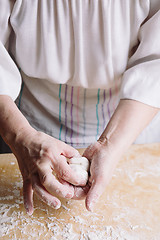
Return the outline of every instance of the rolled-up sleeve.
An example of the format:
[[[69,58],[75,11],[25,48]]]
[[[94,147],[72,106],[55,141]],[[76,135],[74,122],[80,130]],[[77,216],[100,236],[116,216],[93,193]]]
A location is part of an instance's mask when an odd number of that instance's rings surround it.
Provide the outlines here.
[[[10,38],[11,28],[9,21],[10,16],[13,6],[13,1],[5,0],[0,0],[0,95],[6,95],[10,96],[13,100],[15,100],[19,94],[21,86],[21,76],[18,69],[16,65],[9,54],[7,50],[8,50],[9,36]]]
[[[139,44],[137,49],[134,53],[129,60],[128,65],[128,69],[124,73],[122,79],[122,83],[120,97],[122,99],[131,99],[136,100],[154,107],[160,108],[160,8],[156,13],[147,20],[141,27],[139,33]]]

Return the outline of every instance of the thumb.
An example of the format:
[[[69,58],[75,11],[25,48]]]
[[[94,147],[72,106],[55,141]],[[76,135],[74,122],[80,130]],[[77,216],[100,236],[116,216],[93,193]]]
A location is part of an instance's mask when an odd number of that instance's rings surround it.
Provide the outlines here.
[[[105,181],[103,181],[102,177],[98,179],[93,179],[93,181],[92,181],[90,189],[88,193],[85,201],[87,210],[92,212],[95,204],[99,199],[103,192],[106,186]]]
[[[94,143],[88,146],[84,152],[83,155],[83,157],[85,157],[89,160],[91,160],[93,155],[97,149],[97,144],[98,146],[97,142],[95,143]]]
[[[63,146],[63,153],[62,154],[66,157],[68,158],[77,157],[81,156],[78,150],[77,150],[71,146],[66,144]]]

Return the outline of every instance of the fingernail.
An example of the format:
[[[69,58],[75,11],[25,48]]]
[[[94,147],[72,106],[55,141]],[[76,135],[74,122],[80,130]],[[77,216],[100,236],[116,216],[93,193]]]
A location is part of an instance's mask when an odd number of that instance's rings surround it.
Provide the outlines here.
[[[59,203],[55,203],[57,204],[53,204],[53,206],[56,210],[60,208],[61,206],[61,204]]]
[[[72,198],[73,197],[73,193],[69,192],[71,193],[67,193],[65,196],[65,198]]]
[[[69,199],[73,197],[74,193],[75,192],[69,189],[68,190],[68,191],[64,193],[64,198],[69,198]]]
[[[92,203],[91,202],[88,206],[88,210],[91,212],[93,212],[94,204]]]
[[[61,205],[56,205],[55,208],[56,210],[60,208]]]
[[[89,206],[88,209],[90,212],[93,212],[93,206]]]
[[[33,210],[26,209],[26,213],[30,216],[33,214]]]
[[[27,214],[30,216],[32,215],[34,211],[33,208],[29,208],[27,204],[25,204],[25,209]]]

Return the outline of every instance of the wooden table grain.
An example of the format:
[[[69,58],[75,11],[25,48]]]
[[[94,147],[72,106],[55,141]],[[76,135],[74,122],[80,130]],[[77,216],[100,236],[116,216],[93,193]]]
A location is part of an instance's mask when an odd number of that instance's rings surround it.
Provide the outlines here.
[[[32,216],[28,216],[25,212],[23,204],[22,189],[22,180],[15,157],[11,154],[0,155],[0,239],[50,239],[66,239],[73,240],[82,239],[101,240],[106,239],[113,240],[117,239],[138,240],[160,240],[160,144],[149,144],[147,145],[134,145],[128,150],[119,163],[115,171],[112,179],[96,206],[95,212],[91,213],[85,209],[84,201],[66,200],[62,199],[62,207],[58,210],[53,209],[34,197],[35,212]]]

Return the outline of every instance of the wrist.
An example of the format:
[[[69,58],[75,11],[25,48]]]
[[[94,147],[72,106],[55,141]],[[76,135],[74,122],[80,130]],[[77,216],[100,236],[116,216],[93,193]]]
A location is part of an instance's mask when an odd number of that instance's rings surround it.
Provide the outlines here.
[[[112,156],[112,158],[113,160],[115,156],[116,158],[116,160],[118,156],[121,157],[127,148],[126,143],[126,142],[121,143],[123,142],[120,139],[118,140],[113,137],[107,136],[107,134],[102,133],[102,134],[98,140],[97,141],[102,147],[103,145],[103,147],[110,156]]]
[[[12,99],[8,96],[5,96],[1,95],[0,98],[0,114],[1,112],[0,119],[0,134],[6,143],[12,148],[12,147],[16,142],[20,142],[20,139],[30,132],[34,131],[33,130],[33,128],[32,128],[27,120],[19,110]]]
[[[98,141],[112,149],[112,150],[118,154],[123,154],[128,148],[135,140],[142,131],[150,122],[152,120],[159,110],[155,108],[133,100],[121,100],[116,110],[108,124],[106,128],[100,137]]]
[[[32,134],[33,131],[36,131],[28,124],[24,124],[18,123],[20,124],[19,126],[14,128],[15,129],[8,129],[8,131],[2,136],[5,142],[9,145],[11,149],[15,148],[15,146],[18,146],[22,144],[24,139],[30,134]]]

